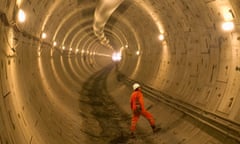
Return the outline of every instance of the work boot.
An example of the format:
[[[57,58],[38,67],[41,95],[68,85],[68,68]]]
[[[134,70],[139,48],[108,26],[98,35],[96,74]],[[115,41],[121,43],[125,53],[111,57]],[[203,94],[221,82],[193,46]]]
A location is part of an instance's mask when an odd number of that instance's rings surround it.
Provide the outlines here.
[[[136,138],[135,134],[133,133],[135,132],[131,132],[130,137],[131,138]]]
[[[154,124],[152,127],[151,125],[153,132],[154,133],[155,133],[161,130],[161,128],[156,128],[156,126]]]
[[[157,130],[156,126],[154,125],[151,126],[152,128],[154,134]]]

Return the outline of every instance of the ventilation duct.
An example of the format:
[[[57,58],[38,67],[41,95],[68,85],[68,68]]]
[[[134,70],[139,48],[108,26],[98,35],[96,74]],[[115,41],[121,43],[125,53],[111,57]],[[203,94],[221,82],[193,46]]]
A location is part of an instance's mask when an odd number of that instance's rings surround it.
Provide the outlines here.
[[[109,44],[109,40],[107,38],[104,33],[104,27],[108,20],[111,15],[116,9],[123,1],[124,0],[100,0],[97,5],[95,11],[94,16],[94,20],[93,27],[94,33],[100,41],[101,44],[109,48],[113,49],[111,45]]]

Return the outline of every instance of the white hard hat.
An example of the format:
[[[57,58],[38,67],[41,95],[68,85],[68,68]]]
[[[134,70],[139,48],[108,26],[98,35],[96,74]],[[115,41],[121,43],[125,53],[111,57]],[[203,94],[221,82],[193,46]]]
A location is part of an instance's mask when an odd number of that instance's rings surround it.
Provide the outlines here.
[[[134,83],[133,86],[133,90],[135,90],[141,86],[137,83]]]

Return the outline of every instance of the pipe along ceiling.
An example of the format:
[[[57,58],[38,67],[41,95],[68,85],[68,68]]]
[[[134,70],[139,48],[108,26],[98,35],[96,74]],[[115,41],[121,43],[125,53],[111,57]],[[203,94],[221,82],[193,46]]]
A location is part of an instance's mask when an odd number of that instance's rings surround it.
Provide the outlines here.
[[[240,144],[240,4],[238,0],[114,0],[0,0],[0,123],[0,144],[84,144],[129,143],[128,137],[131,119],[129,100],[134,81],[140,83],[145,97],[145,106],[154,116],[157,126],[163,128],[158,134],[151,134],[151,130],[146,119],[140,118],[137,127],[137,143],[176,144]]]

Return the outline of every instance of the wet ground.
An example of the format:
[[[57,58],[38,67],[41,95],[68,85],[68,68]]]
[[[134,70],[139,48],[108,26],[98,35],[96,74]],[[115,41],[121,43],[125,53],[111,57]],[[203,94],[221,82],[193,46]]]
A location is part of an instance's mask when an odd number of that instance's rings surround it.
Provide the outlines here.
[[[106,143],[113,144],[137,143],[139,144],[143,143],[150,142],[149,140],[145,141],[143,138],[139,137],[136,139],[130,139],[129,135],[130,119],[131,116],[127,114],[120,110],[118,106],[116,105],[111,97],[108,92],[106,87],[106,83],[108,75],[113,67],[109,66],[90,77],[83,85],[83,89],[80,93],[80,97],[79,104],[80,109],[86,111],[78,113],[86,119],[83,132],[88,135],[89,138],[94,142],[94,141],[99,144],[101,143],[108,144]]]

